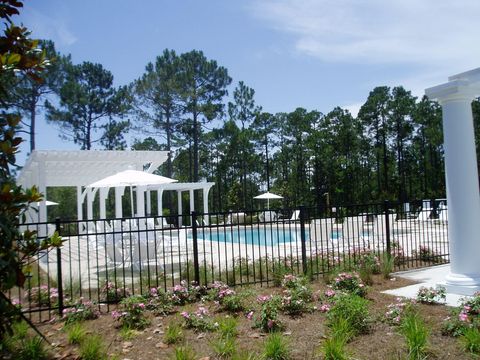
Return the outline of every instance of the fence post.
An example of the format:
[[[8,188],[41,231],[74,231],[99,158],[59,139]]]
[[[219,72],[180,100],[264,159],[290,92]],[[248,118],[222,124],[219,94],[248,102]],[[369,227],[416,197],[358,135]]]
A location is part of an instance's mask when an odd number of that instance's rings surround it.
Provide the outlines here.
[[[57,261],[57,279],[58,301],[58,311],[60,316],[62,316],[64,307],[63,300],[63,291],[62,270],[61,247],[57,245],[56,249]],[[58,216],[55,221],[55,231],[56,231],[59,236],[60,234],[60,219]]]
[[[198,260],[198,246],[197,225],[197,215],[195,211],[192,211],[191,214],[192,235],[193,239],[193,246],[194,268],[194,280],[197,285],[200,285],[199,258]]]
[[[391,248],[390,229],[389,210],[389,201],[385,199],[384,203],[385,223],[386,238],[387,254],[388,258],[392,257],[391,256]]]
[[[306,246],[305,222],[305,216],[306,216],[305,212],[305,208],[304,206],[300,206],[299,208],[300,212],[299,216],[300,220],[300,225],[301,245],[302,267],[304,275],[306,275],[308,270],[307,267]]]

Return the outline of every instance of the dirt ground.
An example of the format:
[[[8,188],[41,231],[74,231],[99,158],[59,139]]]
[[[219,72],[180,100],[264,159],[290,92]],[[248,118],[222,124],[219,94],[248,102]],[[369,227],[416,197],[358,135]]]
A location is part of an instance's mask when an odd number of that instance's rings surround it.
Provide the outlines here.
[[[132,338],[126,340],[121,337],[118,325],[107,312],[98,319],[84,322],[89,333],[101,335],[111,357],[118,359],[171,359],[174,354],[175,345],[167,345],[163,343],[164,328],[172,321],[180,321],[180,311],[197,309],[198,303],[176,308],[178,313],[162,317],[150,316],[151,323],[148,328],[135,334]],[[354,359],[405,359],[407,354],[404,340],[398,333],[398,329],[381,321],[383,315],[386,311],[387,305],[395,301],[395,297],[380,293],[383,290],[410,285],[411,281],[399,278],[393,279],[384,279],[380,276],[375,276],[373,284],[369,289],[367,298],[370,302],[370,312],[374,320],[371,331],[367,334],[356,337],[348,345],[348,350]],[[287,325],[283,333],[290,343],[292,359],[321,359],[319,348],[326,335],[325,319],[326,315],[317,310],[299,317],[291,317],[282,315],[281,319]],[[443,319],[449,315],[448,307],[441,305],[424,305],[420,304],[420,313],[431,329],[429,359],[470,359],[471,357],[462,350],[458,339],[441,335],[441,326]],[[62,322],[40,324],[39,328],[54,345],[53,353],[57,359],[78,359],[78,348],[68,344]],[[237,351],[242,352],[248,351],[259,355],[266,335],[252,327],[252,321],[239,314],[239,334],[237,340]],[[209,333],[197,333],[192,330],[184,329],[185,338],[184,343],[189,345],[195,352],[197,359],[216,359],[210,343],[218,336],[215,332]],[[256,296],[260,294],[280,293],[280,289],[272,287],[252,288],[251,303],[255,303]],[[326,288],[325,284],[321,279],[312,283],[313,290],[322,290]],[[213,303],[207,302],[206,306],[213,312],[216,307]],[[215,313],[219,317],[226,316],[226,313]]]

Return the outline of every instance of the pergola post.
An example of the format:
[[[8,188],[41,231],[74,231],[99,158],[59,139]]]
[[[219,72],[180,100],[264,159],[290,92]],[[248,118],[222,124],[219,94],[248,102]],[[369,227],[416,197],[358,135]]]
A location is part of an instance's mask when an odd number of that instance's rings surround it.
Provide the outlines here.
[[[210,189],[211,188],[203,188],[203,210],[205,215],[204,216],[204,223],[205,225],[209,225],[209,219],[208,214],[207,216],[209,210],[208,205],[208,196]]]
[[[82,190],[82,186],[77,186],[77,220],[83,220],[83,201]]]
[[[480,235],[479,231],[480,207],[480,197],[473,120],[471,104],[472,100],[480,94],[480,68],[475,70],[449,78],[449,82],[426,90],[427,96],[440,102],[443,112],[444,145],[448,209],[448,226],[450,249],[450,272],[446,278],[447,292],[469,296],[480,289],[480,265],[478,258],[480,251]]]
[[[182,201],[182,191],[180,190],[178,191],[177,192],[177,197],[178,213],[179,217],[178,218],[179,227],[181,227],[183,225],[183,221],[182,214],[183,216]]]
[[[146,212],[147,216],[150,216],[152,212],[151,209],[151,190],[147,189],[146,194]]]
[[[136,191],[137,213],[134,215],[140,217],[144,217],[145,215],[145,197],[144,195],[146,187],[144,186],[138,186],[136,187]]]
[[[163,216],[163,189],[158,189],[157,192],[157,215],[159,216]]]
[[[118,218],[122,218],[123,216],[123,207],[122,200],[125,188],[126,187],[116,187],[115,190],[115,217]]]
[[[109,188],[101,188],[99,192],[99,203],[100,219],[106,219],[106,199],[108,196]]]

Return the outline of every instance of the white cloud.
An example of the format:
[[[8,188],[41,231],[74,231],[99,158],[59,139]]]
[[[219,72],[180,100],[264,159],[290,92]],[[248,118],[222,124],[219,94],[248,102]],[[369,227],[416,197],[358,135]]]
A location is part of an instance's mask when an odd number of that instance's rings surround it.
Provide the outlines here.
[[[257,0],[251,7],[251,12],[275,29],[292,35],[296,51],[331,62],[426,65],[446,69],[452,69],[448,74],[474,67],[480,59],[480,48],[477,44],[480,37],[480,26],[477,18],[480,13],[480,0],[470,0],[445,1],[439,0],[367,0],[363,1],[353,0]]]
[[[53,40],[57,48],[67,47],[73,44],[77,41],[77,38],[69,28],[64,16],[52,14],[47,15],[31,8],[26,8],[22,15],[24,22],[32,32],[32,36],[33,38]]]

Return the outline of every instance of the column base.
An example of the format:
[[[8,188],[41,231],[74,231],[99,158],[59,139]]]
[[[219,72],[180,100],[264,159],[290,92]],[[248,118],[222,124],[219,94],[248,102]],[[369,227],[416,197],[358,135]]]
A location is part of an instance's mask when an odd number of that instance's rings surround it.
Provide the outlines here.
[[[444,286],[446,287],[447,293],[451,293],[461,295],[472,295],[476,292],[480,291],[480,275],[467,275],[450,273],[446,276]]]

